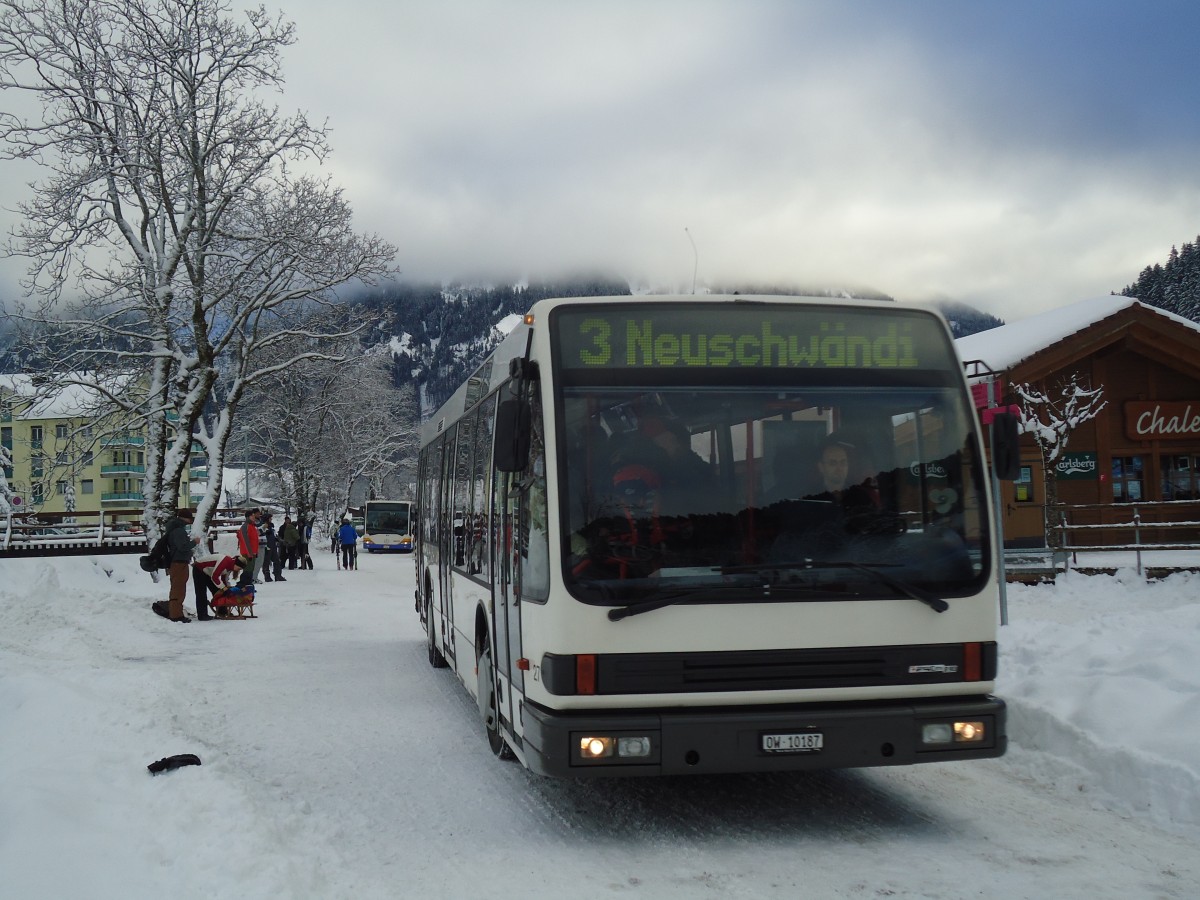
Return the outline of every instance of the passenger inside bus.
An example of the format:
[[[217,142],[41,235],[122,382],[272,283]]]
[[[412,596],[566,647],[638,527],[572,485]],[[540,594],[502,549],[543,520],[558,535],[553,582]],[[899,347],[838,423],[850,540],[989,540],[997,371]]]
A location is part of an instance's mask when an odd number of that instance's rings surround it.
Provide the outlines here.
[[[663,478],[657,469],[644,464],[628,463],[617,468],[612,476],[610,499],[601,515],[572,537],[573,574],[604,578],[640,578],[648,576],[662,565],[666,541],[660,514],[659,493]]]
[[[690,516],[704,511],[712,505],[717,484],[713,468],[691,446],[691,437],[686,426],[678,420],[655,415],[639,416],[637,430],[617,436],[612,442],[610,456],[611,471],[616,472],[623,464],[644,463],[651,466],[660,476],[658,504],[659,513],[664,516]]]

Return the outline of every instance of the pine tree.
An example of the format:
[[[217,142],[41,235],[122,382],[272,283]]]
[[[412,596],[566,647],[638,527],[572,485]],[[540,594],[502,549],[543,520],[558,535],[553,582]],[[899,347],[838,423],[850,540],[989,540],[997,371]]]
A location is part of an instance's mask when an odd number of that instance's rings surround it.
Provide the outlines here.
[[[1200,321],[1200,235],[1195,242],[1187,242],[1180,248],[1172,246],[1165,265],[1156,264],[1143,269],[1136,281],[1122,290],[1121,295],[1136,298],[1147,304],[1195,321]]]

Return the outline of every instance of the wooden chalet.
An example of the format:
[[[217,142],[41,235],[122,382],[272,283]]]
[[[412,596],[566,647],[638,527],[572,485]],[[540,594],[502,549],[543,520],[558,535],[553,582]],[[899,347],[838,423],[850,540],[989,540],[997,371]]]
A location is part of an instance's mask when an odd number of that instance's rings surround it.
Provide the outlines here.
[[[1058,546],[1096,547],[1141,546],[1148,548],[1200,541],[1200,511],[1200,325],[1130,298],[1113,296],[1084,301],[956,341],[974,383],[978,406],[1018,404],[1012,385],[1029,384],[1055,398],[1074,374],[1084,387],[1102,388],[1105,405],[1096,417],[1074,429],[1056,466],[1057,506],[1051,511],[1050,524],[1069,524]],[[1015,548],[1048,546],[1042,456],[1030,434],[1022,437],[1021,479],[1001,485],[1000,511],[1006,546]]]

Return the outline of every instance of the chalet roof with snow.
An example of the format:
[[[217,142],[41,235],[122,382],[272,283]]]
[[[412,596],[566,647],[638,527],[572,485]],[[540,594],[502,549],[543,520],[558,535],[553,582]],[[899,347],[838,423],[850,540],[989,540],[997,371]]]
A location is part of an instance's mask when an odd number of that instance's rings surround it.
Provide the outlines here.
[[[1200,375],[1200,356],[1196,351],[1200,338],[1200,324],[1125,296],[1104,296],[1079,302],[955,340],[963,362],[979,360],[996,373],[1020,370],[1020,381],[1034,380],[1053,372],[1072,360],[1101,351],[1118,344],[1169,364],[1174,368]],[[968,366],[969,375],[977,374]]]

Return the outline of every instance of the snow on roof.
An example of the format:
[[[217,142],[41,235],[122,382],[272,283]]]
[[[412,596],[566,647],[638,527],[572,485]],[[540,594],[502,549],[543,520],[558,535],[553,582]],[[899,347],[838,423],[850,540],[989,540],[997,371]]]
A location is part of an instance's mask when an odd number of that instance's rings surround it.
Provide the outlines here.
[[[1196,331],[1200,331],[1200,324],[1175,314],[1142,303],[1135,298],[1105,295],[1101,297],[1087,299],[1012,323],[957,339],[955,343],[963,361],[981,360],[996,372],[1004,371],[1044,349],[1073,334],[1131,307],[1140,306]]]
[[[0,388],[7,389],[22,398],[34,401],[30,407],[15,413],[15,417],[21,420],[54,419],[92,416],[105,404],[104,399],[94,386],[82,383],[51,386],[26,374],[0,374]],[[117,389],[134,379],[132,375],[117,376],[116,382],[110,381],[108,385],[111,389]],[[83,381],[88,377],[75,372],[67,377]]]
[[[512,332],[523,320],[523,316],[516,314],[508,314],[493,327],[502,335],[506,335]]]

